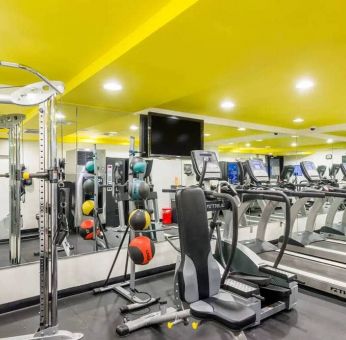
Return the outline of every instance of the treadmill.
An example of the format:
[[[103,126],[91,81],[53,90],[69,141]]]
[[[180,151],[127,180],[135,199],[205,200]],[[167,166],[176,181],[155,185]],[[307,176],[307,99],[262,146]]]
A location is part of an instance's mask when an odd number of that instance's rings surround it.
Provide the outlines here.
[[[323,206],[327,197],[331,197],[337,201],[346,199],[346,192],[331,186],[323,186],[324,190],[318,189],[313,191],[316,195],[314,202],[309,211],[304,231],[291,233],[287,249],[293,251],[321,258],[346,264],[346,243],[342,241],[332,240],[314,230],[317,217],[320,210]],[[311,186],[321,184],[320,177],[314,163],[310,161],[302,161],[301,166],[302,172]],[[294,221],[298,218],[298,211],[305,203],[306,199],[302,198],[297,201],[295,206],[292,206],[292,230]],[[319,193],[324,196],[318,197]],[[340,206],[337,202],[336,206]],[[310,193],[312,191],[306,191]]]
[[[344,209],[340,223],[334,223],[335,214],[336,214],[338,210],[340,205],[344,203],[345,199],[340,198],[335,200],[330,208],[331,212],[327,216],[325,225],[318,231],[323,235],[329,239],[339,240],[342,241],[346,241],[346,209]],[[339,170],[333,167],[335,164],[331,167],[330,175],[335,178],[338,171],[341,170],[344,179],[346,179],[346,163],[336,164],[339,166]]]
[[[346,299],[346,265],[342,263],[297,252],[290,250],[286,250],[279,264],[279,268],[288,272],[295,273],[303,285],[325,292],[343,299]],[[264,164],[258,164],[259,160],[249,160],[247,163],[247,170],[252,180],[257,183],[260,182],[264,182],[266,168],[265,168]],[[274,264],[279,250],[270,250],[266,251],[262,248],[257,254],[262,260],[266,261],[270,265]],[[287,190],[282,191],[288,195],[300,195],[297,197],[302,197],[302,195],[310,195],[309,192],[304,193],[304,191],[295,193]]]

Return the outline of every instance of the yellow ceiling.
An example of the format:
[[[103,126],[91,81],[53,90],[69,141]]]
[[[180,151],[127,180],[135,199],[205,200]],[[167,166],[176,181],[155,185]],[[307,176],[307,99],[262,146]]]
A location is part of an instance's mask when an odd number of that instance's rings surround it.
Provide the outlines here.
[[[252,0],[235,1],[223,0],[131,0],[127,1],[115,0],[34,1],[8,0],[2,3],[0,15],[0,33],[1,37],[0,58],[27,64],[39,70],[50,78],[65,81],[66,91],[59,109],[65,113],[68,124],[63,126],[64,141],[72,141],[76,139],[119,144],[125,143],[131,133],[128,126],[138,123],[138,117],[132,113],[151,107],[204,115],[211,117],[268,125],[268,129],[260,129],[254,126],[243,132],[237,130],[238,124],[223,127],[219,124],[207,124],[204,131],[211,135],[205,137],[206,142],[219,143],[220,151],[237,150],[241,152],[290,154],[292,150],[290,132],[285,136],[273,139],[270,135],[277,128],[303,129],[344,123],[346,115],[343,85],[346,78],[346,24],[344,17],[346,2],[334,0],[329,1],[313,0],[283,2],[275,0],[262,1]],[[22,84],[34,78],[17,71],[0,68],[0,84]],[[315,136],[297,141],[302,153],[330,147],[324,143],[328,135]],[[294,82],[305,75],[314,79],[316,85],[312,91],[303,94],[296,91]],[[122,84],[124,90],[114,93],[106,92],[102,86],[107,80],[116,80]],[[29,116],[24,127],[37,128],[35,111],[23,109]],[[246,147],[242,137],[267,134],[263,142],[250,141],[251,147]],[[230,99],[237,103],[233,110],[226,112],[220,108],[220,101]],[[339,132],[324,133],[345,138],[345,127]],[[2,106],[0,113],[13,112],[13,106]],[[346,140],[335,140],[334,147],[344,147]],[[301,125],[291,122],[296,117],[305,118]],[[112,131],[118,134],[108,137],[103,134]]]

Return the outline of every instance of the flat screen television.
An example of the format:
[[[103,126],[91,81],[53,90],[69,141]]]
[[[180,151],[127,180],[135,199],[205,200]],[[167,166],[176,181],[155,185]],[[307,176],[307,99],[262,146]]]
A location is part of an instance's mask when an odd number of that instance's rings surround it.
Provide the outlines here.
[[[141,144],[147,145],[143,151],[148,157],[155,156],[186,156],[190,157],[191,150],[204,150],[204,121],[200,120],[161,114],[153,112],[149,112],[147,119],[147,135],[144,130],[141,137]],[[147,140],[143,140],[143,137],[147,138]]]

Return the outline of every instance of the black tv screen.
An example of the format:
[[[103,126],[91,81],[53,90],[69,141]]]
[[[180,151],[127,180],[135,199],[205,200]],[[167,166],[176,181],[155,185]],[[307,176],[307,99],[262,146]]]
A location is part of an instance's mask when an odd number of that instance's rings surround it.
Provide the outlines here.
[[[190,156],[191,150],[203,150],[204,146],[203,144],[204,136],[204,121],[202,120],[193,119],[160,114],[152,112],[149,112],[148,117],[148,146],[149,156]]]

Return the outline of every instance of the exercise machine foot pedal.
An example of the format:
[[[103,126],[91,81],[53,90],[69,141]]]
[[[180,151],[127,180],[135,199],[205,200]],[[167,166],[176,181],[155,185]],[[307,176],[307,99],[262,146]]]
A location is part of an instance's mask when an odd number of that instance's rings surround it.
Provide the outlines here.
[[[296,281],[297,277],[296,274],[284,271],[277,268],[276,268],[266,265],[262,266],[259,266],[259,270],[264,273],[276,277],[286,280],[287,282],[291,282]]]
[[[259,287],[250,283],[241,281],[242,280],[236,280],[232,278],[227,278],[222,286],[222,289],[226,290],[239,295],[245,298],[250,298],[254,296],[259,296],[260,292]]]
[[[236,280],[244,280],[250,283],[252,283],[261,287],[269,285],[271,282],[271,277],[266,275],[254,275],[238,272],[236,272],[231,274],[231,278],[235,279]]]

